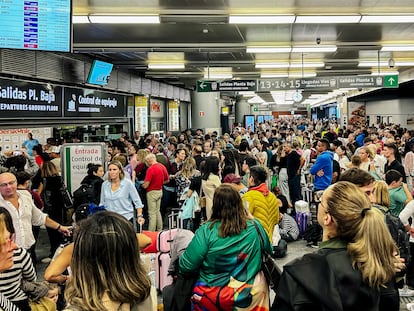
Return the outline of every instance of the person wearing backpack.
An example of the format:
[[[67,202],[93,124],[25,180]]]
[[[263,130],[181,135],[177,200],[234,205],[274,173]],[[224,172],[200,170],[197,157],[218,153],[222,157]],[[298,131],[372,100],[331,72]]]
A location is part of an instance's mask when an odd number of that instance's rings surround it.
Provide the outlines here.
[[[73,204],[75,209],[81,205],[87,203],[99,204],[100,197],[103,180],[102,178],[104,174],[104,169],[101,164],[97,164],[89,163],[87,167],[88,169],[87,174],[81,182],[81,186],[76,190],[74,191],[73,196],[74,200]]]

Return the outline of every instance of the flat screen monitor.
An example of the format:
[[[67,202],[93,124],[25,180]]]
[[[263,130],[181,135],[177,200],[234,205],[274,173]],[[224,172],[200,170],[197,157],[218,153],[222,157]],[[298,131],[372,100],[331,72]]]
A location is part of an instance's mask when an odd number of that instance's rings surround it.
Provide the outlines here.
[[[257,120],[259,124],[264,122],[264,116],[262,115],[258,115],[257,118]]]
[[[90,84],[99,85],[103,86],[107,84],[113,67],[113,64],[97,60],[95,60],[92,65],[86,82]]]
[[[244,115],[244,127],[249,131],[255,131],[255,116],[253,115]]]
[[[72,31],[71,16],[72,0],[12,0],[10,1],[1,1],[0,12],[0,48],[23,49],[48,51],[71,52],[72,44]]]

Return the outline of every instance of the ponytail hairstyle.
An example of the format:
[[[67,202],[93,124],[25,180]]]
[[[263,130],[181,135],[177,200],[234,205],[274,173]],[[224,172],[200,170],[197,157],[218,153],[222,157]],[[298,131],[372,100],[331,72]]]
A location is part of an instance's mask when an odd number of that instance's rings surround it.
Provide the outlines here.
[[[333,218],[337,226],[336,231],[338,237],[348,242],[347,250],[351,257],[353,266],[361,272],[363,282],[374,288],[378,288],[388,282],[395,274],[395,268],[394,264],[396,260],[393,254],[398,250],[386,225],[383,213],[377,209],[372,207],[368,196],[364,193],[355,185],[349,182],[340,181],[327,189],[324,194],[326,201],[326,210]]]

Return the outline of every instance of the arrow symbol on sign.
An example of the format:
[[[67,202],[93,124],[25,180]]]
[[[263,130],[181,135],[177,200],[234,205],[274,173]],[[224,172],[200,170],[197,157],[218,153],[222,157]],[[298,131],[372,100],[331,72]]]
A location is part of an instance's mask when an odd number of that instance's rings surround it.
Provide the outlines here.
[[[204,82],[201,82],[199,86],[201,90],[202,88],[202,90],[208,85],[204,84]]]
[[[390,77],[388,80],[389,84],[392,85],[393,85],[393,84],[395,80],[393,77]]]

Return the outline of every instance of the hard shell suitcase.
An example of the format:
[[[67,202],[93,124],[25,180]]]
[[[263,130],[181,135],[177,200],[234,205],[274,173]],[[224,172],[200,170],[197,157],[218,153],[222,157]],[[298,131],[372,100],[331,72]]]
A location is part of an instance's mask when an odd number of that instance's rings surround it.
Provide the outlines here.
[[[168,253],[159,252],[158,254],[157,252],[156,269],[156,287],[161,293],[165,286],[172,284],[173,280],[172,275],[171,277],[168,273],[168,269],[171,261],[170,254]]]
[[[174,239],[178,229],[167,229],[169,230],[164,230],[159,232],[158,234],[157,241],[157,250],[160,252],[168,253],[170,251],[170,247],[173,240]]]
[[[303,234],[311,223],[311,217],[310,212],[297,212],[295,218],[296,221],[298,225],[299,229],[300,236],[303,236]]]

